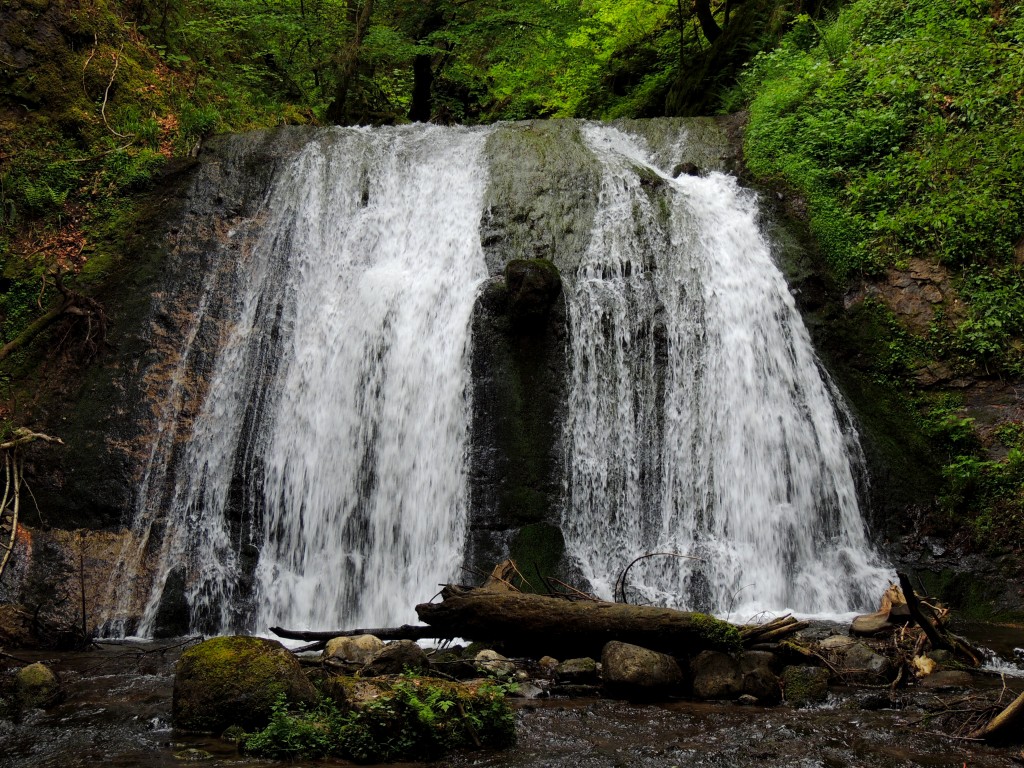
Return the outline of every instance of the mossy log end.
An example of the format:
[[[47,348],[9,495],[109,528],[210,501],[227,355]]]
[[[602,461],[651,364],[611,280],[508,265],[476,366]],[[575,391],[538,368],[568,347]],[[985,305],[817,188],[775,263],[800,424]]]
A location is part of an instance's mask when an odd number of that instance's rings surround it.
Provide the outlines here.
[[[449,586],[442,592],[443,602],[419,604],[415,609],[421,621],[446,632],[479,641],[497,641],[523,652],[559,653],[568,651],[576,655],[598,654],[607,642],[615,640],[674,655],[689,655],[707,649],[732,651],[741,649],[741,636],[736,626],[707,615],[664,608],[587,600],[577,601],[540,595]]]

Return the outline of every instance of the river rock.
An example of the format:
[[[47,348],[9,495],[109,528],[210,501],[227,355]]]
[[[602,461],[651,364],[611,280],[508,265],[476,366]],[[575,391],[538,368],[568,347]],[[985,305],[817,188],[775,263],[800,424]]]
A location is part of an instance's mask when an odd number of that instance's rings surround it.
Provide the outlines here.
[[[592,685],[598,683],[598,673],[596,660],[588,657],[582,657],[567,660],[557,665],[554,671],[555,679],[562,684],[569,684]]]
[[[213,638],[185,651],[177,663],[173,690],[172,715],[174,727],[188,731],[220,733],[233,724],[249,729],[261,728],[268,721],[273,704],[282,693],[292,704],[313,704],[317,698],[316,690],[305,676],[296,658],[277,641],[253,637],[230,636]]]
[[[740,654],[739,661],[743,694],[755,697],[761,704],[775,704],[781,699],[782,691],[780,681],[774,670],[777,663],[777,657],[772,653],[764,651],[748,651]]]
[[[968,672],[955,670],[945,670],[941,671],[937,671],[923,678],[919,683],[922,688],[932,690],[943,690],[961,688],[967,688],[973,686],[975,681],[974,676]]]
[[[384,647],[384,643],[376,636],[366,634],[349,637],[337,637],[328,641],[322,655],[323,663],[336,671],[351,673],[358,671],[372,660]]]
[[[875,652],[865,644],[849,637],[834,635],[822,640],[820,645],[843,675],[852,681],[876,683],[891,680],[893,669],[891,662],[885,657]]]
[[[515,674],[516,670],[516,664],[497,652],[491,649],[486,649],[479,652],[474,659],[474,665],[478,671],[484,674],[499,677],[509,677]]]
[[[691,667],[693,696],[703,699],[733,699],[743,693],[743,675],[738,661],[729,654],[716,651],[703,651],[692,660]]]
[[[426,672],[429,668],[429,662],[425,652],[421,647],[411,640],[400,640],[386,644],[376,653],[371,660],[362,670],[363,676],[375,676],[395,674],[400,674],[406,671],[421,673]]]
[[[17,704],[23,709],[43,708],[54,704],[61,698],[62,690],[60,682],[56,674],[45,664],[38,662],[26,666],[20,669],[15,676],[15,696]]]
[[[804,706],[824,701],[827,697],[828,693],[829,671],[823,667],[805,666],[788,666],[783,670],[782,679],[784,696],[786,701],[795,706]]]
[[[553,676],[560,662],[556,659],[550,656],[545,655],[540,658],[537,663],[539,670],[546,676]]]
[[[604,686],[613,694],[634,697],[646,697],[667,693],[681,687],[684,682],[684,676],[676,660],[671,656],[634,645],[617,641],[606,643],[602,651],[602,674]]]
[[[515,259],[508,262],[505,268],[505,279],[508,292],[509,310],[510,318],[516,326],[539,326],[546,320],[551,308],[561,291],[561,279],[557,268],[549,259]]]

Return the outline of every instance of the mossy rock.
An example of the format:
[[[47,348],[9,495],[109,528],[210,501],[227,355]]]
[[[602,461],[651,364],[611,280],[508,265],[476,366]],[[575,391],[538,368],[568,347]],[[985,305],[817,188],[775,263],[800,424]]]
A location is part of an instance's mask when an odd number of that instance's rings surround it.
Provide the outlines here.
[[[794,706],[805,706],[822,702],[827,698],[828,692],[829,671],[823,667],[807,666],[787,666],[783,672],[782,678],[785,701]]]
[[[16,703],[23,709],[29,709],[49,706],[59,701],[62,695],[60,682],[56,674],[45,664],[38,662],[24,667],[19,670],[15,678]]]
[[[173,723],[176,728],[199,732],[220,733],[230,726],[239,725],[248,729],[264,726],[268,722],[274,702],[282,694],[292,704],[312,704],[318,698],[315,689],[305,676],[296,658],[276,641],[261,638],[235,636],[213,638],[190,649],[181,655],[176,668],[172,708]]]

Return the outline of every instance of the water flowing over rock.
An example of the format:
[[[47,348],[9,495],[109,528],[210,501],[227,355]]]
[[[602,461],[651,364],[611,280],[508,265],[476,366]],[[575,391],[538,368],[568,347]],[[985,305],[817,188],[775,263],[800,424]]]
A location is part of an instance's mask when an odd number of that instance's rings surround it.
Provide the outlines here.
[[[486,276],[478,231],[486,172],[478,158],[487,132],[437,129],[353,130],[318,132],[280,176],[248,232],[231,232],[214,269],[231,272],[234,285],[224,317],[204,399],[174,469],[173,485],[143,492],[134,526],[157,538],[157,576],[138,634],[151,634],[165,582],[174,565],[185,562],[193,628],[208,631],[247,629],[279,621],[298,626],[333,625],[342,614],[349,623],[399,623],[410,615],[415,593],[425,599],[437,583],[455,576],[461,557],[465,511],[464,457],[467,430],[468,328],[477,284]],[[207,291],[196,311],[197,325],[218,296]]]
[[[710,121],[656,120],[607,125],[557,120],[473,129],[430,126],[289,131],[259,196],[231,193],[247,162],[225,152],[192,194],[225,200],[214,217],[185,219],[202,231],[190,250],[178,247],[177,282],[156,296],[153,337],[169,354],[141,378],[157,405],[131,527],[112,591],[106,631],[111,635],[259,631],[274,623],[294,627],[382,626],[409,621],[414,607],[468,566],[490,565],[512,553],[529,569],[584,583],[606,598],[626,564],[645,552],[674,552],[635,564],[625,589],[631,601],[737,615],[766,609],[829,612],[866,608],[887,578],[870,551],[857,501],[863,472],[855,427],[818,360],[759,222],[756,197],[730,176]],[[151,584],[141,620],[128,620],[142,580]],[[692,163],[701,175],[670,174],[678,164]]]
[[[862,473],[857,436],[849,417],[814,354],[806,330],[759,225],[756,198],[723,173],[673,179],[637,138],[612,128],[587,125],[582,133],[603,168],[592,237],[568,298],[572,355],[568,426],[569,496],[563,519],[567,548],[601,596],[611,598],[615,578],[634,557],[652,551],[690,556],[648,558],[631,571],[629,587],[642,601],[744,615],[785,607],[806,613],[848,611],[868,604],[885,585],[887,574],[873,562],[858,505],[858,480]]]

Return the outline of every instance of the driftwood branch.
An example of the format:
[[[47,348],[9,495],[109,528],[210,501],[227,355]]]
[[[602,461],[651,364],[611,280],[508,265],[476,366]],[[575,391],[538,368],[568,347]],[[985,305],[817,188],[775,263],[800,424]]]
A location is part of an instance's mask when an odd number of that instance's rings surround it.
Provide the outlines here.
[[[638,556],[623,569],[616,581],[613,593],[613,598],[617,601],[627,604],[626,595],[626,580],[629,570],[638,562],[645,559],[658,556],[666,556],[684,559],[690,559],[699,560],[699,558],[672,552],[653,552]],[[618,600],[621,593],[621,601]]]
[[[4,360],[14,352],[23,347],[56,320],[66,315],[78,316],[86,319],[88,328],[85,342],[91,354],[95,354],[101,344],[106,343],[107,318],[102,306],[96,300],[71,290],[64,285],[61,273],[52,274],[55,286],[61,295],[61,299],[45,313],[30,324],[19,334],[0,349],[0,361]]]
[[[983,654],[963,639],[946,631],[942,627],[928,619],[925,615],[920,601],[915,593],[907,573],[897,572],[903,594],[912,620],[921,627],[933,649],[943,649],[949,651],[975,667],[981,666],[983,659]]]
[[[969,738],[997,742],[1024,742],[1024,693],[1022,693],[1001,712],[986,725],[969,734]]]
[[[911,617],[921,628],[927,637],[933,649],[954,650],[952,645],[929,619],[925,616],[920,603],[907,574],[899,571],[897,574]]]
[[[741,626],[739,630],[744,646],[748,647],[757,643],[775,642],[808,627],[810,623],[799,621],[788,614],[763,624],[754,624]]]
[[[350,637],[362,635],[373,635],[384,641],[399,640],[444,639],[451,639],[460,636],[429,626],[403,625],[395,628],[374,628],[347,630],[317,631],[291,630],[279,627],[271,627],[270,631],[279,637],[310,642],[326,641],[338,637]]]

